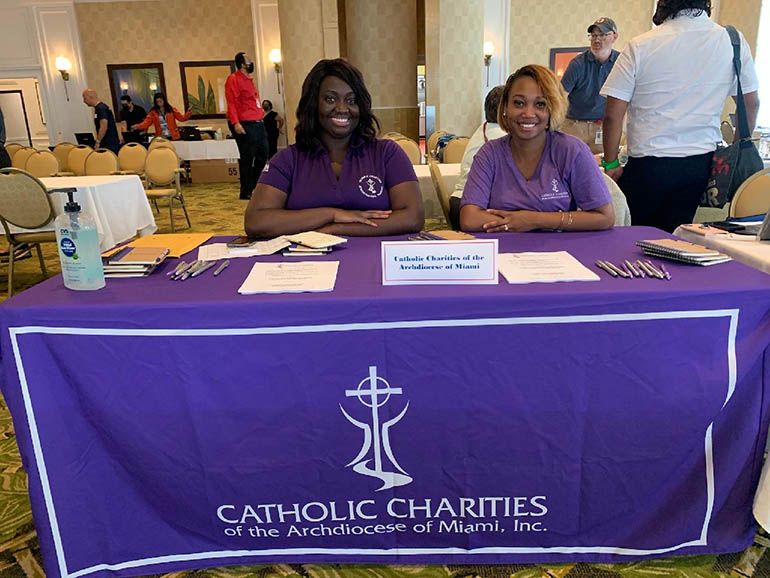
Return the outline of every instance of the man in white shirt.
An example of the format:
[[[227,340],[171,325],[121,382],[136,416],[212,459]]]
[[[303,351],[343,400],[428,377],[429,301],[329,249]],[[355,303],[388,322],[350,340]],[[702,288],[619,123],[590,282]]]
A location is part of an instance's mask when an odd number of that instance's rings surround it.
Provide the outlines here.
[[[453,230],[459,230],[460,226],[459,219],[460,203],[467,178],[475,155],[486,142],[505,136],[506,132],[497,124],[497,113],[500,101],[505,87],[501,85],[490,90],[485,99],[485,122],[479,126],[470,138],[465,149],[460,168],[460,174],[450,198],[450,224]]]
[[[618,59],[600,93],[607,97],[604,121],[604,167],[607,174],[616,180],[628,199],[633,224],[655,226],[671,232],[680,224],[691,222],[709,177],[713,152],[720,139],[720,115],[727,97],[737,95],[737,84],[733,67],[733,49],[727,31],[709,19],[711,7],[710,0],[659,0],[653,21],[658,27],[632,39]],[[754,126],[759,105],[757,79],[749,47],[741,34],[741,79],[750,129]],[[617,159],[623,118],[628,111],[627,134],[629,160],[625,168],[619,166]]]

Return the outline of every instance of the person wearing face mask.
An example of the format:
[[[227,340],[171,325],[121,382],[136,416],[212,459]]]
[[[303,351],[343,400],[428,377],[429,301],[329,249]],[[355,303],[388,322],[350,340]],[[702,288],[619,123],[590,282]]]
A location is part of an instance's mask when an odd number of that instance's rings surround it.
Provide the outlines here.
[[[538,229],[556,231],[581,231],[607,229],[614,224],[614,214],[609,190],[590,150],[576,137],[557,131],[564,117],[567,106],[566,95],[556,76],[547,68],[533,64],[522,67],[510,76],[505,85],[498,110],[498,123],[509,135],[485,143],[474,158],[465,186],[461,202],[460,221],[462,230],[493,232],[524,232]]]
[[[134,103],[129,95],[125,94],[120,97],[122,106],[120,116],[121,121],[125,122],[126,130],[131,131],[133,126],[141,123],[146,118],[147,113],[143,107]]]
[[[424,222],[424,210],[415,172],[405,152],[393,141],[376,138],[380,124],[371,111],[371,96],[365,86],[361,72],[343,59],[320,60],[305,78],[297,110],[296,143],[278,151],[262,174],[245,214],[245,232],[249,236],[270,237],[312,230],[348,236],[394,235],[420,231]]]
[[[246,200],[250,198],[268,158],[268,145],[263,120],[264,116],[258,91],[253,79],[254,63],[243,51],[235,55],[236,71],[228,76],[225,86],[228,125],[239,149],[240,157],[239,161],[240,199]]]
[[[602,122],[606,99],[598,93],[612,69],[619,55],[618,51],[612,48],[618,37],[617,26],[611,18],[601,17],[587,28],[591,48],[571,60],[561,80],[563,86],[568,95],[569,104],[565,121],[561,128],[562,132],[574,135],[582,140],[589,146],[594,154],[602,153]]]

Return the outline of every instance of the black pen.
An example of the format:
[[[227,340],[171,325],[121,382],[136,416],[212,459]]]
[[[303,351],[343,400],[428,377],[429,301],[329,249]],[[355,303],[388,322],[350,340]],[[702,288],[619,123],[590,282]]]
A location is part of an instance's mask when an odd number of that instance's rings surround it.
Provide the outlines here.
[[[108,257],[106,258],[111,261],[116,260],[132,248],[128,245],[124,245],[124,246],[119,249],[119,250]]]

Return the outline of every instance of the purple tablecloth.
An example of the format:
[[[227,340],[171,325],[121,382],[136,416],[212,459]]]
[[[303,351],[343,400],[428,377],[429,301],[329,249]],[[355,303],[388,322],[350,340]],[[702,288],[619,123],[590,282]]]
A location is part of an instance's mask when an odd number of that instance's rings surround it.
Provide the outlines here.
[[[765,389],[770,378],[770,286],[765,275],[734,262],[705,268],[670,264],[673,280],[601,278],[598,282],[485,286],[381,286],[379,239],[351,239],[345,248],[323,258],[341,261],[334,293],[242,296],[236,292],[255,259],[235,259],[222,274],[172,283],[164,274],[175,261],[147,279],[112,279],[104,290],[83,294],[64,290],[59,276],[20,294],[1,305],[3,386],[30,481],[31,501],[47,573],[51,576],[133,575],[236,563],[295,562],[485,563],[582,560],[619,562],[646,557],[738,551],[750,545],[754,529],[750,506],[761,466],[768,407]],[[500,252],[567,250],[591,269],[596,259],[638,258],[635,240],[665,236],[658,230],[634,227],[594,233],[500,235]]]

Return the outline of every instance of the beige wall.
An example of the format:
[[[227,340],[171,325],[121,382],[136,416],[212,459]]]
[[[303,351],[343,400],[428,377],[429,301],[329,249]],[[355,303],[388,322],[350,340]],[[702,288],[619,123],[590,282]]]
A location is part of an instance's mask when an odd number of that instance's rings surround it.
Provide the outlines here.
[[[377,0],[355,1],[347,0],[346,5],[346,31],[348,60],[362,71],[368,89],[372,96],[374,113],[378,116],[383,133],[393,131],[402,133],[414,139],[418,138],[417,79],[417,39],[416,0]],[[383,26],[373,29],[369,23],[378,21],[387,22],[387,26]]]
[[[526,64],[534,63],[549,66],[549,48],[570,47],[587,47],[589,43],[587,37],[587,28],[597,17],[604,16],[612,18],[618,26],[619,38],[614,47],[621,51],[630,38],[650,30],[652,14],[652,0],[587,0],[583,2],[574,2],[574,0],[551,0],[550,2],[533,4],[525,0],[511,0],[510,63],[511,72]]]
[[[201,60],[232,60],[237,52],[244,51],[254,57],[254,46],[250,0],[217,0],[213,2],[194,2],[186,0],[150,1],[101,3],[79,3],[75,5],[88,84],[95,89],[103,101],[112,106],[106,64],[163,62],[168,101],[181,111],[183,104],[179,62]],[[223,126],[225,121],[206,119],[205,125]]]
[[[761,0],[721,0],[719,10],[719,23],[723,25],[729,24],[734,26],[743,33],[752,50],[752,54],[755,56],[761,5]]]
[[[286,104],[287,135],[289,143],[295,143],[294,128],[296,124],[296,109],[301,93],[302,84],[307,74],[317,61],[325,57],[323,17],[323,8],[321,0],[279,0],[278,4],[281,35]]]
[[[470,136],[481,123],[483,110],[482,95],[483,55],[483,34],[484,4],[483,0],[440,0],[440,2],[426,3],[426,12],[438,4],[439,13],[438,20],[439,24],[438,57],[439,66],[438,79],[438,101],[440,110],[437,120],[437,128],[447,130],[461,136]],[[431,49],[430,36],[436,34],[435,30],[426,26],[426,60]],[[433,74],[429,73],[426,83],[435,78]]]

